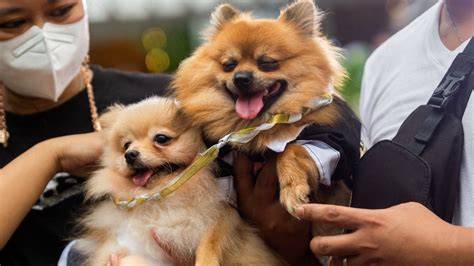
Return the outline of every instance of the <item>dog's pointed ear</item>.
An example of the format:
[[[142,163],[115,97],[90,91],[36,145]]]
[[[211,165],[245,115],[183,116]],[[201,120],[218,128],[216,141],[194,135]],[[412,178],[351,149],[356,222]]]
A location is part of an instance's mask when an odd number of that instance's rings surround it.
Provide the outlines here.
[[[205,34],[208,38],[213,36],[222,29],[222,28],[225,24],[238,17],[241,13],[240,11],[229,4],[220,4],[215,10],[212,14],[211,17],[210,23],[210,27]]]
[[[294,25],[304,36],[308,36],[310,37],[318,35],[319,31],[319,27],[322,14],[319,11],[312,0],[299,0],[282,9],[278,20],[287,23]]]
[[[117,119],[120,112],[124,110],[125,106],[120,104],[115,104],[107,108],[106,112],[100,116],[99,120],[103,128],[106,129],[110,128],[115,122]]]

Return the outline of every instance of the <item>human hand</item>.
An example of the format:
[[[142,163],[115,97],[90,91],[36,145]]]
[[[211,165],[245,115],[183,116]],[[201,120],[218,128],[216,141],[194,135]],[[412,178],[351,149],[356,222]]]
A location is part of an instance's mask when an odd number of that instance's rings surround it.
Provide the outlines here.
[[[148,264],[145,260],[138,256],[122,254],[111,254],[109,258],[109,260],[106,266],[148,266]]]
[[[238,155],[234,162],[234,178],[237,191],[239,211],[242,217],[246,219],[260,229],[267,244],[271,247],[287,261],[292,265],[314,265],[315,259],[310,252],[308,244],[311,238],[311,223],[306,221],[302,221],[295,218],[288,213],[279,202],[279,186],[276,165],[276,155],[267,161],[258,175],[255,183],[253,175],[254,165],[245,155]]]
[[[58,172],[67,172],[78,176],[85,177],[89,176],[91,172],[98,167],[98,159],[102,153],[102,149],[104,144],[104,140],[100,132],[96,132],[92,133],[71,135],[50,139],[44,142],[44,145],[54,151],[57,163]]]
[[[310,246],[312,251],[316,254],[333,256],[332,265],[343,265],[343,259],[346,258],[346,265],[455,265],[473,264],[468,257],[472,258],[472,251],[474,247],[474,233],[470,231],[471,240],[466,241],[467,246],[459,245],[459,241],[467,236],[460,236],[461,228],[449,224],[443,221],[422,205],[417,203],[405,203],[387,209],[375,210],[360,209],[330,205],[312,204],[303,205],[297,209],[297,215],[302,218],[313,222],[330,224],[353,231],[345,235],[316,237],[312,239]],[[463,249],[467,251],[464,257]]]

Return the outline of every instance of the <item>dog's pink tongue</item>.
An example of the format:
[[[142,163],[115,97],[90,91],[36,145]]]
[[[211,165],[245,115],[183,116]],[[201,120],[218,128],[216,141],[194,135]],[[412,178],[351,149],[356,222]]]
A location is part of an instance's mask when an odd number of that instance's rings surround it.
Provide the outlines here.
[[[250,120],[255,118],[263,107],[264,103],[263,102],[264,91],[262,91],[257,93],[250,96],[244,95],[240,95],[237,100],[235,108],[237,113],[238,114],[240,118]]]
[[[151,170],[141,171],[133,176],[132,180],[135,185],[138,186],[142,187],[146,184],[153,174],[154,173],[153,170],[149,169]]]

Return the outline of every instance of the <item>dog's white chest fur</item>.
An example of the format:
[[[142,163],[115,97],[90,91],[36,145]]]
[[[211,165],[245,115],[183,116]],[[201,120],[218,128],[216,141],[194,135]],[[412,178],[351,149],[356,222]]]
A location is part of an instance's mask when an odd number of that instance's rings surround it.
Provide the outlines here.
[[[204,210],[195,206],[191,208],[174,208],[171,206],[167,208],[160,208],[159,213],[150,209],[144,210],[122,221],[116,228],[115,234],[118,245],[132,254],[136,254],[149,261],[150,265],[174,265],[168,255],[157,245],[152,237],[152,230],[154,230],[160,239],[181,255],[192,257],[206,229],[214,221],[209,217],[201,216],[199,212]],[[151,214],[155,212],[156,216]]]
[[[159,201],[151,201],[141,205],[129,211],[119,209],[110,202],[105,202],[96,208],[90,217],[90,227],[106,231],[114,250],[139,256],[147,261],[151,265],[175,265],[168,254],[153,239],[152,232],[154,231],[161,241],[180,258],[193,259],[200,241],[209,228],[214,225],[225,203],[224,196],[219,189],[213,177],[196,178],[191,186],[184,187],[167,197]],[[93,252],[95,247],[88,247]]]
[[[155,252],[150,252],[150,248],[149,243],[143,243],[143,234],[146,232],[142,232],[137,236],[138,232],[143,230],[137,230],[132,228],[128,220],[124,222],[122,222],[118,229],[116,240],[120,248],[127,250],[128,253],[134,254],[139,256],[143,259],[146,260],[149,265],[157,264],[160,265],[174,265],[172,261],[163,250],[162,250],[157,246],[153,248]]]

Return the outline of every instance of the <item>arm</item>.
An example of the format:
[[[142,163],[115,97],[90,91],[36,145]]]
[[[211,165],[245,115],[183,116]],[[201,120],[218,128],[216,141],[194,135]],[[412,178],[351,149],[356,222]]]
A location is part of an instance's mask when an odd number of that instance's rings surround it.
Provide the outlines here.
[[[311,223],[306,221],[299,220],[290,215],[280,203],[277,191],[279,190],[278,177],[276,171],[276,157],[272,158],[267,161],[254,182],[253,171],[253,164],[246,156],[240,155],[234,160],[234,181],[236,185],[239,211],[242,217],[254,224],[261,232],[264,239],[268,245],[272,248],[291,265],[316,265],[316,259],[312,254],[309,248],[311,236]]]
[[[40,143],[31,148],[8,164],[2,169],[0,169],[0,249],[4,247],[8,240],[39,197],[50,179],[56,173],[62,171],[75,171],[95,162],[101,153],[102,142],[98,133],[89,133],[91,134],[76,135],[57,138],[48,140]]]
[[[465,228],[446,223],[423,206],[417,203],[405,203],[387,209],[375,210],[360,209],[336,206],[315,204],[304,205],[297,210],[297,214],[302,218],[315,222],[330,224],[341,228],[350,229],[351,233],[336,236],[318,237],[313,238],[310,245],[312,250],[315,254],[335,256],[335,265],[342,265],[341,258],[347,258],[347,265],[368,265],[372,263],[387,265],[470,265],[474,264],[474,228]]]

